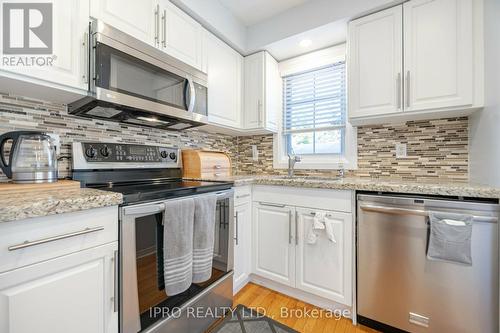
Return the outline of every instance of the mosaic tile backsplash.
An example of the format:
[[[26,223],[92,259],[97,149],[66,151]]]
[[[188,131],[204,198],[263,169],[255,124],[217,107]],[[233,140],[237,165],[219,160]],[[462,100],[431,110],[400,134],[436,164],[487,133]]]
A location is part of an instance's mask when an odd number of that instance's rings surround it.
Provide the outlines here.
[[[427,180],[437,179],[455,181],[468,181],[468,117],[408,122],[404,124],[394,125],[368,126],[358,128],[358,169],[346,174],[352,176],[375,178],[389,178],[403,180],[414,180],[418,179]],[[273,170],[273,138],[271,134],[262,136],[238,137],[238,172],[242,174],[285,174],[287,170]],[[295,173],[299,175],[330,176],[338,175],[336,170],[303,170],[297,169]],[[396,143],[403,143],[407,145],[407,158],[396,158],[395,149]],[[259,151],[259,162],[252,161],[251,145],[256,145]]]
[[[71,176],[71,142],[76,141],[100,141],[130,143],[143,143],[165,145],[183,148],[199,148],[219,150],[227,152],[234,159],[235,138],[228,136],[205,133],[194,129],[181,132],[174,132],[142,127],[131,126],[113,122],[88,119],[72,116],[67,113],[65,105],[35,101],[29,99],[0,94],[0,133],[22,129],[46,131],[60,135],[61,145],[59,168],[59,177],[62,178]],[[8,181],[5,176],[0,170],[0,181]]]
[[[285,174],[286,170],[273,170],[273,135],[234,137],[225,135],[208,133],[195,129],[182,132],[172,132],[97,120],[86,119],[68,115],[64,105],[38,101],[4,94],[0,94],[0,133],[19,129],[38,130],[59,134],[61,139],[61,153],[59,165],[60,178],[71,176],[71,145],[72,141],[87,140],[168,145],[183,148],[199,148],[225,151],[232,157],[234,174]],[[417,179],[467,181],[468,177],[468,117],[425,121],[416,121],[398,125],[368,126],[358,128],[358,170],[350,171],[347,175],[376,178],[392,178],[413,180]],[[296,174],[301,175],[329,176],[338,174],[335,170],[297,170]],[[395,159],[395,143],[406,143],[408,157],[403,159]],[[259,162],[252,161],[251,145],[256,144],[259,151]],[[7,181],[6,177],[0,172],[0,181]]]

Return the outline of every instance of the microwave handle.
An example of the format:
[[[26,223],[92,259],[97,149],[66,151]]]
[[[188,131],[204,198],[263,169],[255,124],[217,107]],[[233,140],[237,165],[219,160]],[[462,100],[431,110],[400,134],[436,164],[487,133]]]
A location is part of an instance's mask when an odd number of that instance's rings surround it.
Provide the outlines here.
[[[185,101],[188,112],[193,112],[194,110],[196,99],[196,94],[195,87],[194,83],[192,79],[188,77],[187,79],[187,83],[186,88],[184,94]],[[189,95],[189,102],[187,99]],[[189,94],[188,96],[188,92],[189,90]]]

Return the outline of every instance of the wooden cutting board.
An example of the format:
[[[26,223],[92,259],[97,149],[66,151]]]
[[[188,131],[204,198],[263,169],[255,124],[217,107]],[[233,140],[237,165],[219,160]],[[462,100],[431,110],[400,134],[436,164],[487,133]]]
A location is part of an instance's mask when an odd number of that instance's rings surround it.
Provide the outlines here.
[[[0,194],[5,194],[11,192],[36,192],[48,190],[56,190],[75,189],[80,188],[80,182],[76,181],[68,180],[59,180],[58,182],[52,183],[25,184],[17,184],[9,182],[4,183],[0,183]]]

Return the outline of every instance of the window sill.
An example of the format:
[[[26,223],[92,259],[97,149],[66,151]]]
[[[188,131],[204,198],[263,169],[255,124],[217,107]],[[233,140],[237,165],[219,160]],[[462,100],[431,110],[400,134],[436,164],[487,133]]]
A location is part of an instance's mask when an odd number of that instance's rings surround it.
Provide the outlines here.
[[[338,158],[316,160],[313,158],[308,160],[304,158],[302,161],[295,164],[294,169],[299,170],[313,169],[320,170],[337,170],[341,169],[352,170],[357,170],[357,164],[342,158],[340,162]],[[273,169],[288,169],[288,160],[289,159],[285,158],[278,161],[274,160],[273,163]]]

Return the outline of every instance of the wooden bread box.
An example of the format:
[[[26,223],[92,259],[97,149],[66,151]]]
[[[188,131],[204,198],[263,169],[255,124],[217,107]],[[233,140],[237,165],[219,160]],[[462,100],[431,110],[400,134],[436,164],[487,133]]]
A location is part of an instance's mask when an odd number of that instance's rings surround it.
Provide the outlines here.
[[[232,174],[231,161],[228,155],[223,152],[199,150],[182,150],[183,178],[200,179],[208,179],[221,178],[229,176]]]

